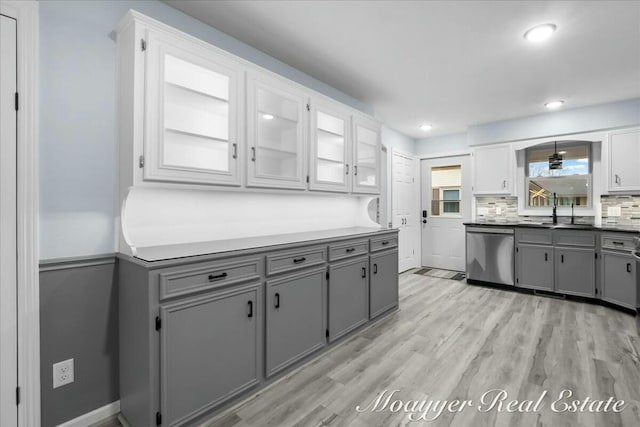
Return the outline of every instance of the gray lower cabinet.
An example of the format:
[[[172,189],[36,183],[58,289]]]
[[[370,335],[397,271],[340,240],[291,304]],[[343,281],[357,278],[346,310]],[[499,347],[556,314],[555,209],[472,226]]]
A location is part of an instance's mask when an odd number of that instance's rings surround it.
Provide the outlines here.
[[[626,253],[602,250],[602,293],[601,298],[606,301],[631,309],[636,309],[638,305],[637,294],[638,288],[637,263],[635,259],[631,254]]]
[[[368,321],[369,315],[368,288],[368,267],[369,261],[368,257],[360,257],[329,265],[329,311],[328,316],[329,328],[329,341],[334,341],[349,332]]]
[[[380,253],[372,254],[370,258],[369,313],[369,318],[372,319],[387,311],[392,308],[397,307],[398,303],[398,250],[393,250]]]
[[[163,324],[160,333],[160,370],[161,412],[164,416],[163,425],[181,425],[193,419],[260,382],[260,366],[262,319],[262,299],[261,284],[257,283],[185,299],[159,307]]]
[[[556,291],[563,294],[590,297],[595,297],[595,253],[594,249],[582,248],[574,248],[556,247],[555,251],[556,273]]]
[[[517,250],[517,271],[516,286],[530,289],[550,291],[554,291],[554,248],[550,246],[523,244],[519,244]]]
[[[266,376],[269,377],[324,346],[326,342],[325,334],[326,328],[326,266],[266,282]]]

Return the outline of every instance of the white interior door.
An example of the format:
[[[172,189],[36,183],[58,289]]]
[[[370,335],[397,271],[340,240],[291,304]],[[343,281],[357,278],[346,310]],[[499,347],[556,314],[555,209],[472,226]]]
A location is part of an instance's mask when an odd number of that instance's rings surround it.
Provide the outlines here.
[[[17,91],[16,20],[0,14],[0,49],[2,57],[0,64],[0,216],[0,364],[0,426],[18,426],[16,397],[17,375],[17,305],[16,300],[17,292],[16,191],[17,187],[16,174],[17,113],[15,107],[15,95]]]
[[[393,152],[392,161],[392,207],[393,227],[399,229],[399,271],[401,272],[417,266],[417,254],[418,250],[417,239],[418,220],[416,215],[417,207],[415,191],[415,158],[397,152]]]
[[[421,161],[422,242],[422,266],[427,267],[461,271],[465,271],[465,232],[463,223],[471,218],[471,181],[469,156],[457,156],[434,159],[426,159]]]

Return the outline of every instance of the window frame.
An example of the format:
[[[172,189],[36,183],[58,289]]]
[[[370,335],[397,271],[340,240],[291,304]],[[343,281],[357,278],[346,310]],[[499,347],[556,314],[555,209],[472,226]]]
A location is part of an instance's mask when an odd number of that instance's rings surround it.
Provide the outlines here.
[[[587,179],[587,204],[574,206],[574,210],[579,211],[592,211],[594,208],[594,190],[593,186],[594,178],[594,141],[584,140],[561,140],[557,142],[557,150],[561,151],[566,148],[571,147],[586,146],[588,154],[588,174],[584,175]],[[524,203],[524,209],[533,212],[547,212],[553,206],[533,206],[529,205],[529,187],[531,178],[529,174],[529,152],[534,151],[542,150],[554,147],[554,141],[541,144],[530,146],[524,149],[524,191],[523,195]],[[567,205],[558,205],[558,209],[563,208],[571,208]],[[561,179],[566,177],[559,176],[554,179]],[[566,176],[568,179],[570,176]]]

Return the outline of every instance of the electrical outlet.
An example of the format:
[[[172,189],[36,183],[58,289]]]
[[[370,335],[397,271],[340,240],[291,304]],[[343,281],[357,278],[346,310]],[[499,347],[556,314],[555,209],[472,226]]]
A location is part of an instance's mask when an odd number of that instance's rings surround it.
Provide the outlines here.
[[[70,359],[53,364],[53,387],[54,389],[67,384],[74,382],[74,359]]]

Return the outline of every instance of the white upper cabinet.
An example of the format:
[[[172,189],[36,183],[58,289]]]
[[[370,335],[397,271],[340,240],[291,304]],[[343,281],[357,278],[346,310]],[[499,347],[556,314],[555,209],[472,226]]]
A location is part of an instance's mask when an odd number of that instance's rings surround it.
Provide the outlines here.
[[[306,188],[305,150],[308,110],[307,112],[308,96],[296,87],[264,73],[251,73],[247,77],[247,89],[248,99],[247,103],[248,171],[247,186],[299,189]]]
[[[371,119],[357,115],[353,115],[353,165],[352,178],[353,182],[352,189],[353,193],[379,194],[380,190],[379,168],[380,164],[380,149],[381,145],[380,138],[381,135],[379,123]]]
[[[349,174],[349,166],[351,151],[351,132],[350,128],[351,118],[349,111],[336,104],[313,99],[311,103],[310,148],[309,189],[314,190],[344,192],[348,192],[350,188],[351,178]]]
[[[346,106],[287,79],[259,67],[205,42],[134,11],[129,11],[119,24],[117,33],[118,77],[118,174],[120,199],[124,200],[131,186],[170,187],[176,189],[220,189],[223,185],[230,191],[242,191],[232,187],[248,187],[284,190],[338,192],[358,194],[379,194],[380,126],[378,122]]]
[[[515,155],[510,144],[500,144],[502,145],[477,148],[473,151],[473,193],[480,195],[484,194],[491,195],[508,195],[512,194],[514,190],[513,169]]]
[[[144,164],[144,180],[150,180],[240,185],[239,160],[239,113],[242,104],[241,87],[243,72],[237,63],[192,43],[149,30],[146,39],[145,95]]]
[[[613,132],[609,134],[609,158],[608,165],[609,171],[608,190],[612,192],[636,192],[640,191],[640,129],[632,129]]]

